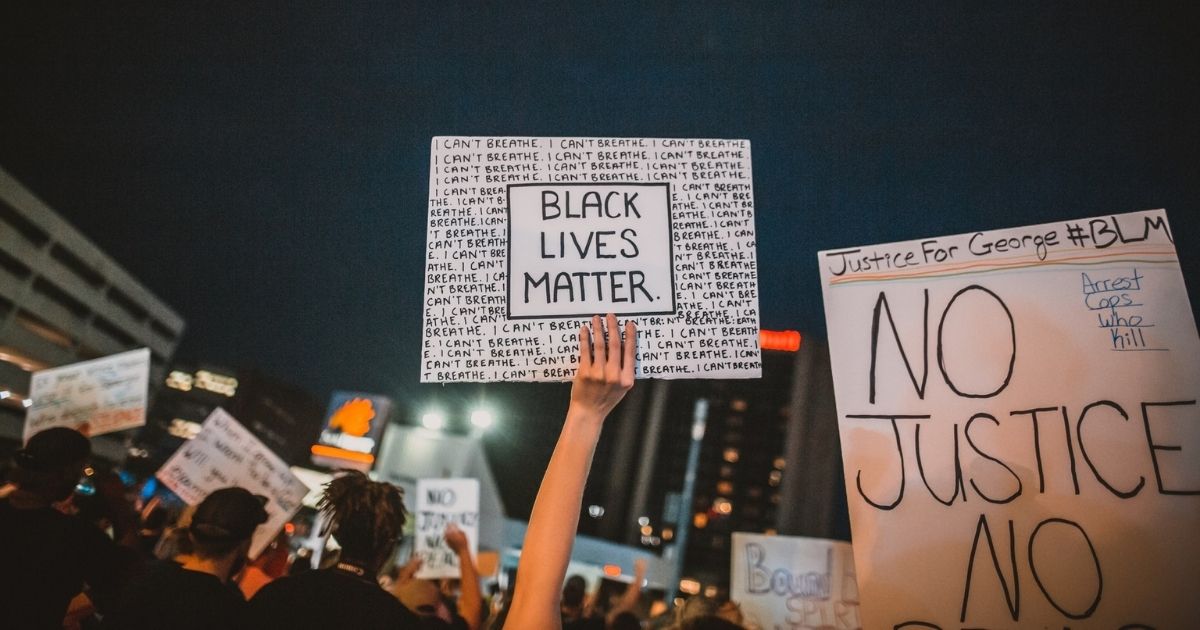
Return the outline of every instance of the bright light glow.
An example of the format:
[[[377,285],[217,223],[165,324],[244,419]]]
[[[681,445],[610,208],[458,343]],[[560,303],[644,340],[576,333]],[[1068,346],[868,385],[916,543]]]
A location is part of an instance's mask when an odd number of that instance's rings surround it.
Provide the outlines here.
[[[598,518],[602,517],[605,513],[605,508],[602,506],[593,504],[588,507],[588,514],[593,518]]]
[[[715,598],[718,593],[718,587],[714,585],[710,585],[704,588],[704,593],[705,597],[711,598]]]
[[[645,526],[649,524],[650,520],[647,516],[640,516],[637,520],[638,524],[641,526]]]
[[[722,498],[719,498],[714,501],[713,506],[714,511],[720,514],[730,514],[732,511],[732,503],[726,499]]]
[[[735,463],[739,461],[740,455],[739,450],[736,448],[729,447],[724,449],[723,454],[723,459],[727,462],[731,463]]]
[[[652,527],[648,525],[640,527],[640,531],[643,536],[650,536],[653,532]]]
[[[480,429],[486,429],[492,426],[494,419],[493,415],[488,409],[477,409],[471,413],[470,420],[472,425]]]
[[[27,408],[32,407],[33,403],[32,399],[25,398],[22,402],[23,407]]]
[[[702,585],[696,580],[688,578],[685,578],[679,581],[679,590],[682,592],[690,595],[694,595],[699,593]]]
[[[708,517],[706,513],[702,512],[699,512],[694,515],[693,522],[694,527],[698,529],[702,529],[706,527],[708,523]]]
[[[674,536],[673,528],[667,528],[662,529],[662,540],[672,540]]]
[[[6,399],[10,397],[11,393],[7,390],[2,390],[4,391],[0,391],[0,400]]]
[[[424,413],[421,420],[422,425],[429,430],[440,431],[445,425],[445,417],[439,412],[432,411]]]
[[[608,576],[612,577],[616,577],[620,576],[622,572],[620,566],[613,564],[605,564],[603,567],[603,573]]]

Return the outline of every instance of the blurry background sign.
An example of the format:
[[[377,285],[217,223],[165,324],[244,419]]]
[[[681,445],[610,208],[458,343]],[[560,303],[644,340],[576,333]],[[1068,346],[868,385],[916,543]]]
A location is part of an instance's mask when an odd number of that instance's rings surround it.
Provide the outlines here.
[[[833,628],[851,630],[863,627],[858,614],[858,593],[851,545],[845,542],[814,538],[774,536],[735,532],[732,536],[732,551],[730,581],[730,599],[740,604],[747,627],[764,629],[783,628]]]
[[[415,554],[424,559],[421,568],[415,576],[420,579],[441,578],[458,578],[460,573],[457,555],[444,543],[443,534],[448,524],[453,523],[467,535],[473,558],[478,556],[480,483],[475,479],[419,479],[416,486]]]
[[[336,391],[332,395],[324,426],[318,441],[311,447],[313,463],[333,468],[352,468],[365,471],[371,468],[378,452],[381,436],[388,422],[392,406],[392,399],[377,395],[343,391]]]
[[[256,494],[266,496],[268,520],[255,531],[249,555],[254,558],[268,545],[282,527],[300,507],[309,489],[282,460],[234,418],[222,409],[218,408],[211,413],[194,439],[184,443],[156,474],[166,486],[190,505],[199,504],[211,491],[230,486],[241,486]]]
[[[144,348],[102,358],[35,372],[31,379],[30,398],[33,402],[27,413],[24,434],[25,440],[41,430],[57,426],[75,428],[88,435],[97,435],[145,425],[150,360],[150,351]]]

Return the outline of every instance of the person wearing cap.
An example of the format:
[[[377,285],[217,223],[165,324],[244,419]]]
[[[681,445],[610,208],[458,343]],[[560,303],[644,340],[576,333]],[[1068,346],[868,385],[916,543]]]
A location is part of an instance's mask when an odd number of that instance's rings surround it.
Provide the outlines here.
[[[132,630],[158,628],[222,630],[241,627],[245,613],[245,599],[230,578],[243,568],[255,529],[267,520],[264,498],[239,487],[229,487],[214,491],[198,504],[187,531],[191,552],[171,561],[159,562],[131,585],[118,609],[105,619],[105,629]]]
[[[100,612],[111,609],[131,568],[133,552],[126,553],[100,529],[75,516],[65,514],[54,506],[71,497],[92,453],[88,439],[73,429],[57,427],[38,432],[15,456],[14,490],[0,502],[0,628],[15,630],[30,628],[61,628],[70,601],[86,587],[88,597]],[[114,531],[121,538],[128,538],[122,530],[124,518],[113,520]],[[120,499],[106,496],[105,500],[116,501]]]

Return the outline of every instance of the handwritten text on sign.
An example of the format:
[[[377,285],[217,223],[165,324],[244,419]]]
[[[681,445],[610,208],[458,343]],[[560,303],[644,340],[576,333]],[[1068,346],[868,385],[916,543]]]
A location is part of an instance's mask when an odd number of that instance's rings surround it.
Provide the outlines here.
[[[190,505],[199,504],[211,491],[230,486],[239,486],[267,498],[268,520],[256,529],[249,554],[254,558],[268,545],[278,532],[299,508],[309,489],[292,473],[287,464],[223,409],[217,408],[205,420],[199,433],[175,452],[156,474],[165,485]]]
[[[1165,212],[1151,211],[1045,225],[819,253],[822,276],[864,627],[920,628],[1041,626],[1186,627],[1200,616],[1200,602],[1191,591],[1200,579],[1200,478],[1200,407],[1200,346]]]
[[[447,525],[453,524],[463,531],[469,542],[472,559],[478,555],[479,507],[480,486],[477,479],[419,479],[416,486],[415,554],[422,558],[423,564],[416,575],[418,579],[454,578],[460,577],[459,558],[445,543],[444,534]]]
[[[24,434],[25,440],[38,432],[51,427],[63,426],[77,429],[88,435],[97,435],[145,425],[150,355],[149,349],[139,349],[102,358],[35,372],[31,379],[30,397],[34,403],[27,412]]]
[[[855,630],[862,627],[858,613],[858,593],[855,577],[852,551],[848,543],[823,539],[734,533],[730,578],[730,598],[740,604],[747,627],[768,630],[783,628],[794,630],[822,629]]]
[[[573,377],[579,325],[592,315],[613,312],[635,320],[639,329],[636,376],[664,378],[746,378],[759,376],[757,275],[749,142],[741,140],[606,138],[499,138],[437,137],[432,145],[425,301],[421,379],[426,382],[513,380],[560,381]]]

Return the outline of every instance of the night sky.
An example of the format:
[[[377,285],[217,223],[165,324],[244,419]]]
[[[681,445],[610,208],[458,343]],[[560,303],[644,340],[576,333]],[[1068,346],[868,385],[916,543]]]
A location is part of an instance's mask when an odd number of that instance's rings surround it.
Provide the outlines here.
[[[429,144],[434,135],[523,135],[747,138],[752,142],[763,326],[824,334],[816,251],[1160,207],[1167,208],[1195,306],[1200,245],[1200,10],[1127,3],[993,3],[988,7],[922,9],[903,2],[885,10],[843,3],[717,4],[502,3],[480,6],[451,2],[166,3],[174,6],[15,2],[0,11],[0,164],[85,233],[188,320],[178,359],[257,369],[311,389],[322,400],[336,387],[396,395],[405,420],[432,396],[475,396],[480,388],[418,385]],[[546,461],[562,409],[562,385],[489,387],[489,396],[510,400],[498,462]],[[529,402],[531,392],[551,394],[544,408]]]

